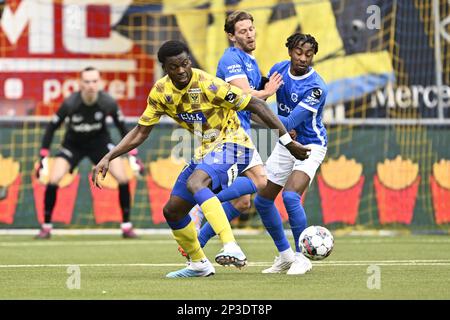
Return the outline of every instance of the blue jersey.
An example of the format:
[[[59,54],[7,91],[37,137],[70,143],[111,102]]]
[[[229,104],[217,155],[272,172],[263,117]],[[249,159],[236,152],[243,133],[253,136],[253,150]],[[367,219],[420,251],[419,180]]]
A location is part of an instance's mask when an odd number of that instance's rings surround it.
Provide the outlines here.
[[[323,146],[327,146],[327,136],[326,129],[322,122],[322,114],[328,92],[326,84],[323,80],[311,66],[307,73],[301,76],[295,76],[290,73],[290,61],[284,61],[274,65],[269,72],[269,76],[276,71],[282,75],[284,83],[278,90],[276,94],[277,102],[278,116],[288,130],[296,129],[297,135],[297,141],[303,145],[314,144]]]
[[[227,82],[229,82],[234,79],[243,78],[247,78],[251,89],[258,90],[261,82],[261,76],[258,65],[255,58],[238,48],[232,47],[227,48],[219,61],[217,69],[216,76]],[[250,127],[251,113],[248,111],[239,111],[238,116],[245,131],[249,134]]]

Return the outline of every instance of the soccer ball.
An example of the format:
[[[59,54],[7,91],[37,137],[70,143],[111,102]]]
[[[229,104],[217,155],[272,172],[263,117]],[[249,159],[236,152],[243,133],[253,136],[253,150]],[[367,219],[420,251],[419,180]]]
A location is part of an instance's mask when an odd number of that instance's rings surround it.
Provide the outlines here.
[[[301,248],[303,254],[307,257],[312,260],[320,260],[324,259],[330,255],[332,251],[334,244],[334,240],[333,236],[329,230],[324,227],[320,226],[309,226],[302,232],[299,238],[299,244]]]

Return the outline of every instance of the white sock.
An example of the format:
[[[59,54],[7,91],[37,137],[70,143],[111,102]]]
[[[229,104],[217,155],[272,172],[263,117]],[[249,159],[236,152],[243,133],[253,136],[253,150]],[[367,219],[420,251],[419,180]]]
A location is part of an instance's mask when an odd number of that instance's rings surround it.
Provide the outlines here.
[[[52,229],[53,226],[52,223],[43,223],[42,226],[43,229]]]
[[[281,252],[280,251],[280,256],[282,260],[284,260],[291,261],[295,259],[295,256],[293,251],[292,248],[289,247],[289,248]]]
[[[195,268],[204,268],[209,261],[207,258],[202,258],[200,261],[192,262],[189,263]]]

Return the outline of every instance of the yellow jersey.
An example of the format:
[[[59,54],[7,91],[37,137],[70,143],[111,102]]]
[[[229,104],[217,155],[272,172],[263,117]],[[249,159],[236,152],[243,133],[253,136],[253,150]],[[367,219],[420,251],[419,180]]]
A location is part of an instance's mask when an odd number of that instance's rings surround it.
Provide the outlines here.
[[[150,92],[147,101],[147,107],[137,123],[144,126],[150,126],[158,123],[161,116],[166,115],[173,119],[183,127],[201,139],[201,144],[195,151],[195,158],[200,159],[216,147],[226,142],[235,143],[253,149],[253,143],[242,127],[236,112],[244,109],[248,104],[251,98],[251,94],[245,94],[240,88],[233,86],[226,82],[199,69],[192,68],[192,77],[188,85],[182,89],[177,89],[167,75],[156,82]]]

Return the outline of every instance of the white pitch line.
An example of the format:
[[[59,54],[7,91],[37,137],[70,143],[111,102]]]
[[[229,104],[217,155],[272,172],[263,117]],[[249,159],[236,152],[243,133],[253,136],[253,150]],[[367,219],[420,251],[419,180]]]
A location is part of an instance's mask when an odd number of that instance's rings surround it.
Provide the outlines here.
[[[122,245],[141,245],[164,244],[176,244],[175,239],[158,239],[122,240],[84,240],[80,239],[75,241],[41,240],[10,242],[0,242],[0,247],[25,247],[34,246],[38,247],[47,246],[97,246]],[[428,239],[414,241],[413,239],[403,242],[399,242],[398,239],[391,239],[389,242],[388,239],[382,239],[376,240],[377,239],[368,240],[338,239],[335,240],[340,244],[371,244],[384,243],[409,244],[417,242],[421,244],[425,243],[450,244],[450,239]],[[265,245],[271,240],[265,239],[249,239],[241,238],[237,240],[240,243]],[[210,242],[220,242],[216,239],[211,239]]]
[[[450,266],[450,260],[388,260],[384,261],[332,261],[324,263],[325,262],[313,262],[314,267],[333,266],[365,266],[374,264],[381,266]],[[121,263],[91,264],[81,264],[74,263],[70,264],[30,264],[0,265],[0,268],[32,268],[61,267],[77,266],[80,267],[180,267],[185,266],[185,264],[179,263],[161,263],[157,264],[147,263],[128,263],[119,264]],[[273,262],[251,262],[246,266],[251,267],[264,267],[271,266]],[[216,267],[221,265],[215,264]]]

